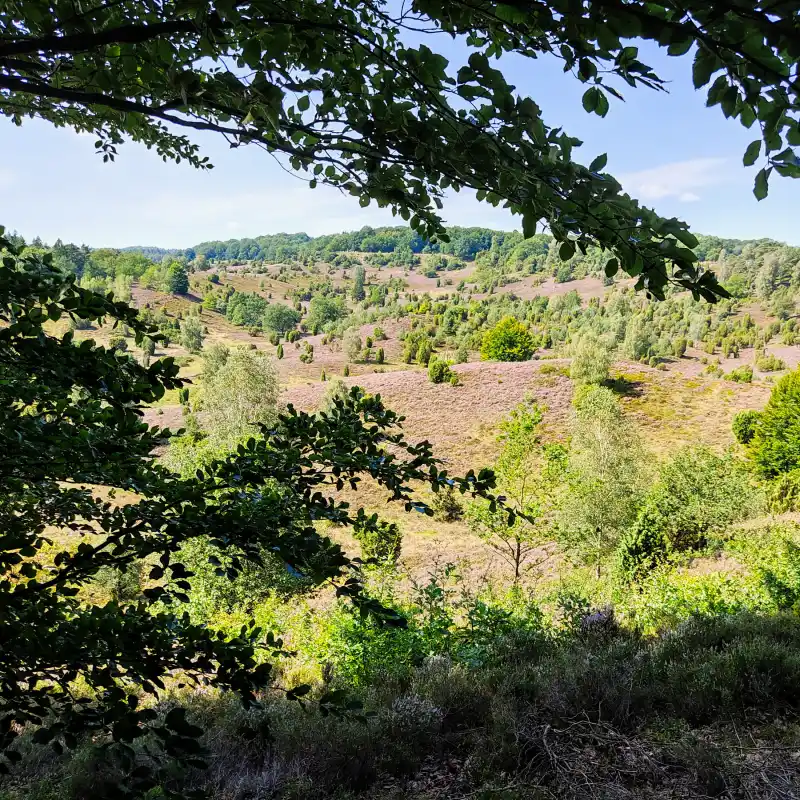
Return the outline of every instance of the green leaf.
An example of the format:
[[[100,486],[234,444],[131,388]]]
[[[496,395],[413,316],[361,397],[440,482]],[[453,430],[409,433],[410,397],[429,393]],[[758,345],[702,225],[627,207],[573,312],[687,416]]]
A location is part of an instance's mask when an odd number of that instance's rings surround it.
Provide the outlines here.
[[[744,166],[752,166],[759,157],[762,143],[760,139],[758,139],[750,143],[745,152],[743,159]]]
[[[599,172],[603,170],[606,166],[609,157],[605,153],[598,156],[593,160],[589,166],[589,171],[594,172]]]
[[[560,244],[559,250],[559,256],[562,260],[566,261],[573,257],[575,253],[575,245],[570,241],[565,241]]]
[[[771,168],[762,168],[756,176],[754,187],[754,196],[760,201],[767,197],[769,189],[768,184],[769,176],[773,169]]]
[[[523,237],[527,239],[533,237],[536,232],[537,219],[530,214],[526,214],[522,219]]]
[[[715,54],[709,50],[704,46],[700,46],[696,53],[693,65],[693,83],[695,88],[698,89],[707,84],[711,77],[718,67],[719,62]]]
[[[675,226],[672,231],[673,235],[683,244],[688,248],[694,248],[698,246],[699,242],[696,236],[684,227]]]
[[[673,56],[681,56],[686,54],[690,50],[694,43],[693,37],[687,37],[682,40],[676,41],[670,44],[668,48],[668,55]]]
[[[601,95],[600,90],[596,87],[592,87],[583,94],[582,102],[584,110],[589,113],[596,112],[598,108],[599,99]]]

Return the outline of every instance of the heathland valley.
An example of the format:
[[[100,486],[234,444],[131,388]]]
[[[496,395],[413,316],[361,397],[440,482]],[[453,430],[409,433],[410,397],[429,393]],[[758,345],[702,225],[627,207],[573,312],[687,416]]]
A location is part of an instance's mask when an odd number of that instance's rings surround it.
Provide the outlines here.
[[[449,242],[431,242],[404,228],[365,229],[315,239],[302,234],[202,243],[185,250],[103,249],[9,237],[20,258],[43,257],[80,286],[131,303],[137,319],[155,333],[136,340],[130,320],[107,324],[75,315],[46,323],[48,331],[149,367],[169,358],[185,382],[144,404],[144,421],[179,433],[153,442],[158,464],[189,477],[229,454],[247,453],[264,431],[279,438],[287,412],[329,421],[375,402],[403,416],[382,421],[388,436],[373,454],[431,443],[439,477],[493,469],[498,504],[447,478],[432,486],[410,471],[418,500],[385,503],[391,479],[369,464],[361,481],[339,463],[340,480],[320,487],[336,501],[364,508],[351,526],[309,516],[304,524],[357,560],[366,592],[405,621],[399,627],[358,613],[342,593],[268,550],[238,568],[211,537],[186,541],[180,556],[194,574],[184,598],[193,621],[231,634],[250,620],[282,641],[279,683],[310,697],[346,698],[345,709],[311,723],[292,698],[271,697],[264,710],[237,711],[231,701],[201,692],[184,699],[203,720],[214,769],[184,773],[184,785],[203,785],[216,797],[318,796],[447,797],[484,785],[489,797],[536,797],[539,785],[570,793],[579,780],[590,780],[598,797],[616,796],[706,796],[710,785],[741,785],[746,796],[785,797],[772,784],[795,785],[798,766],[775,750],[796,739],[800,582],[800,470],[800,328],[800,249],[769,240],[739,241],[699,235],[695,253],[730,295],[713,305],[677,287],[659,301],[608,271],[601,251],[560,259],[550,237],[471,228],[451,229]],[[158,562],[149,557],[99,571],[79,593],[83,604],[128,603],[164,583]],[[35,795],[66,776],[80,797],[117,766],[87,774],[81,760],[27,766]],[[56,534],[69,553],[81,538]],[[497,785],[528,786],[515,795]],[[322,430],[306,446],[321,447]],[[401,429],[409,445],[390,438]]]

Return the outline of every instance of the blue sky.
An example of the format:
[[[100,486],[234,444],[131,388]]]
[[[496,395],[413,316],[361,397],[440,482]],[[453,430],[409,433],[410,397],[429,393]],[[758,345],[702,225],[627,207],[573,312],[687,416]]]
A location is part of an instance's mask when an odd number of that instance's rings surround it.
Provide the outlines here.
[[[362,210],[355,199],[323,186],[311,191],[305,182],[286,174],[270,156],[255,148],[229,149],[225,142],[209,136],[197,139],[216,167],[203,173],[183,164],[163,163],[156,154],[132,143],[122,147],[115,163],[106,165],[94,152],[93,139],[31,120],[19,128],[0,117],[0,223],[30,238],[38,234],[48,243],[58,238],[98,246],[151,245],[182,248],[206,240],[303,231],[313,235],[360,228],[364,225],[401,224],[390,212],[373,206]],[[508,79],[542,106],[545,121],[585,141],[575,156],[587,165],[597,153],[609,153],[608,170],[621,180],[626,190],[664,215],[686,219],[696,232],[739,238],[769,237],[800,245],[797,217],[800,182],[774,177],[769,197],[759,204],[751,193],[755,170],[742,168],[741,156],[756,133],[724,118],[719,108],[706,109],[703,94],[692,90],[690,58],[668,58],[657,51],[642,51],[644,57],[670,85],[670,94],[625,88],[626,103],[614,101],[606,119],[584,113],[581,104],[582,86],[550,60],[504,59],[502,65]],[[463,192],[448,198],[443,212],[448,223],[510,229],[519,227],[518,220],[503,210],[482,204]],[[459,64],[465,55],[459,45],[440,38],[439,43]]]

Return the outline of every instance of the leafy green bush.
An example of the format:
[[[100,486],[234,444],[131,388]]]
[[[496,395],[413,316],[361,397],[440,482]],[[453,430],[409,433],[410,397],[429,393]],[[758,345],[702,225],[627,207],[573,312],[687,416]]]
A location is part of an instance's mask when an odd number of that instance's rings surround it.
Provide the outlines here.
[[[535,348],[534,340],[525,325],[509,315],[503,319],[483,335],[481,350],[481,357],[486,360],[512,362],[529,360],[533,355]]]
[[[729,380],[740,383],[750,383],[753,379],[753,368],[749,365],[744,365],[734,369],[724,377]]]
[[[127,340],[123,334],[116,332],[109,337],[108,347],[118,352],[125,352],[128,348]]]
[[[800,466],[800,371],[796,370],[782,378],[774,387],[769,400],[761,416],[760,422],[750,444],[750,453],[756,468],[764,477],[771,477],[794,470]]]
[[[182,295],[188,293],[189,287],[188,275],[185,267],[181,262],[173,261],[167,270],[165,290],[172,294],[178,294]]]
[[[187,566],[194,574],[191,590],[189,608],[194,618],[200,623],[205,623],[223,613],[238,611],[248,612],[271,595],[282,596],[299,593],[309,588],[313,582],[296,569],[287,567],[274,553],[266,549],[260,551],[260,563],[241,559],[241,553],[225,552],[205,539],[196,539],[186,545],[181,554]],[[238,570],[232,569],[236,556],[240,559]]]
[[[563,366],[546,362],[539,367],[539,373],[542,375],[559,375],[564,376],[569,375],[569,370]]]
[[[616,551],[621,537],[635,519],[646,487],[647,463],[641,440],[611,389],[587,384],[577,387],[573,403],[577,412],[567,460],[566,489],[559,503],[557,532],[558,538],[576,561],[595,565],[597,569]]]
[[[396,523],[379,520],[374,516],[375,526],[371,527],[358,524],[354,525],[353,534],[361,546],[362,558],[366,560],[374,560],[380,563],[393,563],[397,561],[401,553],[402,541],[402,533]]]
[[[772,525],[756,531],[749,531],[732,542],[730,548],[751,570],[777,609],[782,610],[792,609],[796,611],[800,608],[800,527],[792,523],[781,525]]]
[[[665,530],[661,513],[657,509],[644,508],[631,527],[620,540],[617,556],[617,570],[621,576],[627,580],[639,581],[668,558],[672,550],[671,543]]]
[[[296,324],[300,321],[300,314],[295,310],[289,306],[281,303],[268,304],[263,312],[261,325],[265,331],[269,331],[276,335],[281,335],[294,328]]]
[[[686,448],[661,467],[658,481],[648,494],[634,524],[622,539],[618,553],[618,567],[627,579],[638,579],[672,553],[699,549],[705,546],[709,536],[720,533],[734,522],[757,513],[762,504],[761,494],[753,484],[744,465],[731,456],[719,456],[704,448]]]
[[[765,372],[779,371],[786,369],[786,363],[781,359],[772,354],[762,354],[756,360],[756,366],[760,371]]]
[[[576,384],[601,384],[608,380],[612,357],[608,346],[600,339],[589,336],[582,336],[570,349],[571,356],[570,377]]]
[[[770,599],[757,580],[749,576],[743,577],[727,572],[713,572],[698,574],[665,565],[656,569],[639,584],[639,592],[626,591],[617,606],[621,614],[645,634],[651,634],[676,628],[679,624],[694,617],[727,615],[747,611],[759,612],[772,610]]]
[[[429,361],[428,370],[428,377],[429,381],[435,384],[439,384],[449,382],[454,375],[450,367],[450,362],[434,357]]]
[[[134,561],[124,567],[102,567],[96,574],[94,582],[99,588],[107,593],[112,601],[119,604],[126,604],[137,600],[141,593],[142,588],[141,573],[143,564],[139,561]]]
[[[357,328],[350,328],[343,334],[342,344],[344,351],[349,361],[354,362],[359,359],[362,349],[362,342]]]
[[[428,366],[429,363],[433,354],[433,345],[429,338],[425,338],[418,344],[416,356],[418,363],[423,366]]]
[[[648,660],[648,689],[644,693],[640,713],[655,712],[669,713],[697,724],[707,723],[724,717],[743,717],[753,708],[762,713],[798,708],[797,684],[800,679],[800,625],[795,615],[782,614],[769,617],[733,610],[747,604],[726,593],[732,582],[723,580],[718,582],[719,592],[713,595],[699,594],[693,598],[701,609],[700,615],[665,636],[653,647]],[[704,577],[695,584],[708,590],[713,583]]]
[[[452,486],[447,486],[432,495],[429,504],[434,513],[434,518],[439,521],[448,522],[456,521],[463,516],[464,510],[462,503]]]
[[[189,317],[180,322],[180,342],[183,347],[191,353],[199,353],[202,349],[204,338],[203,326],[199,319],[195,317]]]
[[[732,430],[737,441],[741,444],[746,445],[750,443],[754,437],[761,420],[761,412],[753,410],[744,410],[735,415],[732,422]]]
[[[314,347],[306,340],[299,356],[299,360],[303,363],[308,364],[313,362],[314,358]]]

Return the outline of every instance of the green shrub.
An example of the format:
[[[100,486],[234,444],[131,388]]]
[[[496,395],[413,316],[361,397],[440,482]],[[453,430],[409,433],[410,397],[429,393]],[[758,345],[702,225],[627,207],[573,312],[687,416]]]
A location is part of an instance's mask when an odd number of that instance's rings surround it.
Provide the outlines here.
[[[736,368],[726,375],[726,379],[740,383],[750,383],[753,379],[753,368],[749,365],[743,365],[743,366]]]
[[[464,509],[457,493],[450,485],[432,494],[429,504],[434,512],[434,518],[439,521],[448,522],[452,522],[461,518],[464,513]]]
[[[640,712],[666,712],[699,725],[727,717],[745,717],[752,709],[764,713],[797,708],[800,698],[796,690],[800,675],[800,625],[795,615],[784,614],[768,617],[745,612],[731,613],[732,608],[739,604],[734,597],[723,598],[721,593],[711,605],[716,605],[715,613],[705,613],[663,637],[651,650],[646,702]],[[697,596],[700,606],[709,607],[709,603]]]
[[[433,351],[433,347],[431,341],[425,337],[419,344],[417,348],[416,358],[420,365],[427,366],[430,362]]]
[[[761,494],[753,485],[745,466],[730,456],[719,456],[704,448],[688,448],[681,451],[661,467],[658,481],[648,494],[635,522],[621,541],[618,553],[618,567],[627,579],[639,579],[648,571],[668,558],[671,553],[696,550],[705,546],[710,536],[720,533],[733,523],[757,513],[762,504]]]
[[[545,362],[539,368],[539,374],[544,375],[558,375],[565,376],[569,375],[569,369],[563,366]]]
[[[361,547],[362,558],[366,560],[375,560],[380,563],[395,563],[400,555],[402,543],[402,534],[397,524],[377,519],[375,530],[366,525],[354,525],[353,533]]]
[[[94,582],[98,587],[109,595],[110,599],[117,603],[124,604],[133,602],[140,596],[142,588],[141,574],[142,566],[141,561],[133,561],[125,568],[102,567],[96,574]]]
[[[570,349],[572,359],[570,367],[570,378],[579,385],[586,384],[601,384],[608,380],[612,358],[609,348],[599,339],[589,336],[583,336]]]
[[[120,333],[115,332],[109,337],[108,347],[119,352],[125,352],[129,348],[125,336]]]
[[[737,613],[745,611],[761,612],[772,609],[772,603],[758,580],[750,576],[742,576],[727,572],[692,573],[666,564],[652,571],[640,584],[638,593],[627,590],[620,598],[617,607],[623,617],[631,621],[639,630],[648,635],[676,628],[681,623],[694,617],[710,617]]]
[[[753,410],[744,410],[735,415],[732,422],[732,430],[737,441],[741,444],[746,445],[750,443],[754,437],[761,420],[761,412]]]
[[[182,263],[175,261],[168,267],[165,287],[166,291],[172,294],[186,294],[189,290],[189,284],[188,275],[185,267]]]
[[[771,477],[797,469],[800,465],[800,371],[796,370],[783,377],[774,387],[750,444],[750,453],[756,468],[765,477]]]
[[[535,350],[535,343],[526,326],[513,317],[509,316],[503,319],[483,335],[481,350],[481,357],[485,360],[490,360],[510,362],[525,361],[531,358]]]
[[[435,384],[439,384],[451,381],[454,374],[450,368],[450,362],[437,358],[433,358],[429,361],[428,372],[428,377],[429,381]]]
[[[765,354],[759,356],[756,360],[756,366],[760,371],[765,372],[779,371],[786,369],[786,363],[781,359],[772,354]]]
[[[617,556],[617,570],[626,580],[639,581],[668,558],[672,550],[671,542],[665,531],[662,516],[656,509],[644,508],[628,532],[621,539]]]
[[[261,564],[240,558],[238,573],[233,577],[229,570],[237,553],[226,553],[209,542],[207,538],[199,538],[191,541],[182,550],[186,565],[194,574],[191,585],[190,598],[190,610],[198,622],[205,623],[214,618],[220,613],[241,612],[248,613],[268,597],[294,595],[304,591],[312,585],[311,581],[295,570],[291,570],[272,552],[265,549],[260,553]]]
[[[203,328],[199,319],[195,317],[189,317],[180,322],[180,342],[183,347],[191,353],[196,354],[202,350],[204,338]]]
[[[744,562],[778,610],[800,610],[800,537],[800,528],[794,523],[779,525],[773,525],[754,531],[748,531],[731,542],[729,549]]]
[[[299,356],[299,360],[303,363],[308,364],[313,362],[314,358],[314,350],[313,345],[306,341],[301,352]]]

